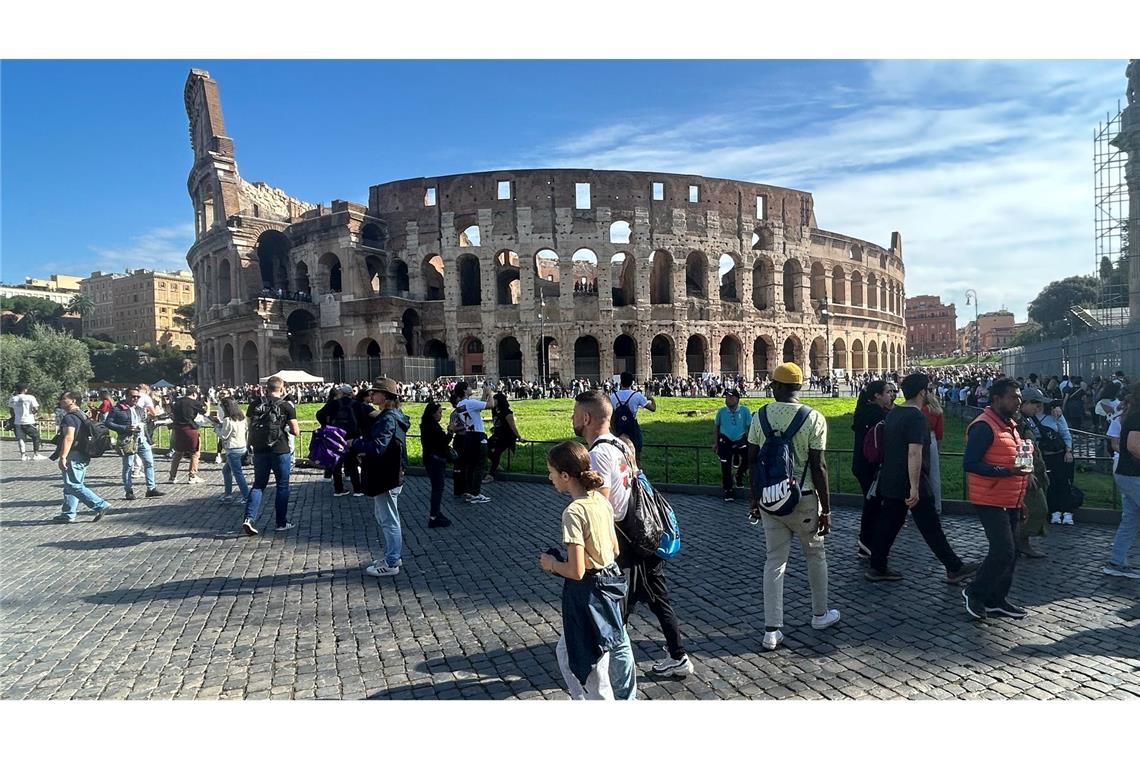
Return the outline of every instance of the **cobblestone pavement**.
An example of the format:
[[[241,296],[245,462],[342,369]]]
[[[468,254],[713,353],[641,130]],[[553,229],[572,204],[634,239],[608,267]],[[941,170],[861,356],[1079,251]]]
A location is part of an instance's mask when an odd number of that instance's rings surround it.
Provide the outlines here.
[[[62,492],[54,462],[20,463],[8,442],[3,445],[0,559],[3,563],[0,690],[2,698],[208,699],[213,698],[566,698],[553,651],[560,630],[559,581],[537,570],[538,552],[557,540],[561,498],[547,486],[511,483],[486,486],[493,502],[480,506],[444,505],[455,526],[438,532],[426,529],[426,480],[411,477],[400,500],[405,524],[404,572],[378,581],[361,572],[380,542],[369,499],[332,498],[329,482],[308,470],[297,473],[291,497],[292,532],[272,532],[272,494],[259,522],[268,532],[249,539],[239,532],[240,507],[220,503],[220,468],[202,465],[209,486],[168,485],[166,498],[123,502],[116,457],[95,460],[89,482],[115,509],[97,524],[85,510],[74,525],[52,523]],[[1099,571],[1113,532],[1097,525],[1055,530],[1045,543],[1051,558],[1021,563],[1013,595],[1034,612],[1027,620],[975,623],[966,618],[958,588],[946,585],[940,568],[912,526],[901,534],[893,563],[908,577],[900,584],[869,584],[855,555],[856,511],[837,509],[837,533],[829,540],[831,600],[844,619],[826,632],[811,629],[805,566],[796,547],[786,576],[786,645],[774,652],[762,652],[762,530],[746,523],[743,507],[704,497],[671,496],[685,533],[685,550],[668,565],[675,604],[697,672],[686,680],[654,677],[647,667],[664,652],[654,617],[640,606],[631,628],[644,699],[766,698],[1132,698],[1140,696],[1140,582],[1104,577]],[[965,558],[981,558],[985,539],[974,517],[946,519],[949,539]]]

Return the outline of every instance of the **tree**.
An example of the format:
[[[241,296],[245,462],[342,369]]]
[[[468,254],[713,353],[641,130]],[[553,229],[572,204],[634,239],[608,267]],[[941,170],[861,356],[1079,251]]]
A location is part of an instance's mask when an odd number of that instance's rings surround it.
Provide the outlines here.
[[[175,308],[172,320],[174,326],[183,331],[192,332],[195,309],[194,304],[185,304]]]
[[[92,375],[92,370],[87,347],[80,341],[61,331],[42,325],[35,325],[27,338],[9,335],[0,336],[0,351],[4,355],[0,366],[0,382],[7,393],[12,391],[17,383],[27,383],[34,394],[47,404],[53,405],[60,393],[66,390],[85,392]]]
[[[51,324],[58,327],[58,322],[64,311],[62,306],[46,298],[24,295],[0,297],[0,308],[6,309],[18,314],[23,314],[29,325],[40,324]]]
[[[1070,309],[1075,306],[1090,306],[1095,304],[1097,299],[1098,278],[1087,276],[1073,276],[1048,284],[1028,306],[1028,317],[1042,326],[1042,338],[1064,337],[1070,330],[1069,323]]]
[[[94,302],[87,296],[80,294],[75,294],[66,307],[67,311],[80,314],[80,316],[85,317],[89,315],[94,309]]]
[[[1015,335],[1010,344],[1011,347],[1023,346],[1032,344],[1043,340],[1042,329],[1041,325],[1032,325],[1022,329]]]

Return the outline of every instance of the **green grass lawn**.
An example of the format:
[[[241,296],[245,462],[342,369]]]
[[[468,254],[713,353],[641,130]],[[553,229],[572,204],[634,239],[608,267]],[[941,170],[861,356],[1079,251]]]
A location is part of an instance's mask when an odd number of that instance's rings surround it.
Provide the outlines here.
[[[720,464],[713,450],[713,417],[724,401],[720,398],[691,398],[657,397],[657,413],[642,411],[639,416],[644,435],[643,466],[653,481],[717,486],[720,482]],[[574,436],[570,424],[573,399],[511,401],[522,437],[538,443],[519,444],[512,458],[503,457],[504,471],[545,475],[545,454],[553,444]],[[833,492],[858,494],[859,488],[851,472],[852,422],[855,398],[809,398],[805,402],[820,410],[828,419],[827,459]],[[960,465],[966,427],[960,418],[947,416],[941,461],[944,498],[965,499],[964,474]],[[1077,470],[1076,483],[1086,494],[1086,506],[1120,509],[1110,476]],[[411,420],[408,458],[414,466],[420,463],[421,451],[418,437],[423,404],[409,403],[402,407]],[[297,451],[307,452],[309,432],[317,427],[314,416],[321,404],[303,404],[298,407],[298,419],[303,432]],[[215,446],[213,430],[203,430],[203,451],[212,451]],[[753,412],[771,399],[753,398],[742,400]],[[169,439],[166,428],[156,436],[161,447]],[[489,434],[489,414],[485,414]]]

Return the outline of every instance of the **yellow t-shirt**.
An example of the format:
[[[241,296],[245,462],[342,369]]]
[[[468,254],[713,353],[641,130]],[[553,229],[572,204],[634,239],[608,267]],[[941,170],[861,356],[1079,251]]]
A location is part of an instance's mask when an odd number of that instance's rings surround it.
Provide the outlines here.
[[[588,492],[586,497],[571,502],[564,511],[562,517],[562,543],[583,546],[585,555],[587,570],[599,570],[614,562],[617,552],[617,542],[612,508],[609,502],[598,490]]]
[[[807,419],[793,439],[793,450],[797,478],[808,463],[808,450],[813,449],[822,451],[826,448],[827,428],[826,419],[818,410],[812,409]],[[768,421],[773,431],[780,432],[786,429],[793,419],[801,404],[782,402],[772,402],[763,407],[768,409]],[[762,428],[757,418],[759,411],[753,416],[748,436],[749,443],[762,446],[765,440]],[[804,490],[814,490],[811,470],[808,466],[802,488]]]

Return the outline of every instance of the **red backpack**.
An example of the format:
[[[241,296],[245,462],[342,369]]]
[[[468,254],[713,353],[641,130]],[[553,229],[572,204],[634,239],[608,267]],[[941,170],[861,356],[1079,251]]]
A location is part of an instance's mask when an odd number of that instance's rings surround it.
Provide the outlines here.
[[[862,443],[862,452],[864,457],[869,464],[878,465],[882,464],[883,454],[883,433],[884,421],[879,421],[867,430]]]

